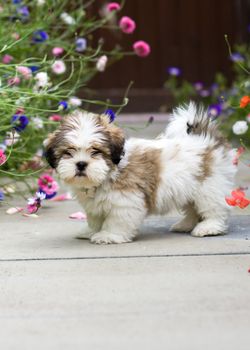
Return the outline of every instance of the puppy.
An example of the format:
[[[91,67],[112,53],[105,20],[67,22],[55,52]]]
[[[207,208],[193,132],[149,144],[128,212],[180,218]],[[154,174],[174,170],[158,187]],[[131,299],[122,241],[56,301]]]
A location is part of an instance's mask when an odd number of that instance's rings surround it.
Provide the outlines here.
[[[233,185],[235,169],[232,162],[234,153],[217,130],[216,125],[210,119],[206,111],[198,108],[192,101],[189,105],[177,108],[173,113],[165,132],[156,139],[152,140],[131,138],[125,141],[124,132],[117,126],[111,123],[107,115],[98,115],[81,111],[77,111],[67,117],[55,132],[46,140],[46,154],[48,162],[57,172],[60,178],[72,188],[78,200],[82,205],[87,214],[88,223],[81,232],[78,238],[88,238],[91,242],[102,244],[131,242],[136,235],[138,228],[146,216],[152,214],[165,215],[175,208],[184,214],[183,219],[171,227],[174,232],[190,232],[194,236],[201,237],[211,235],[226,234],[229,209],[224,197],[229,194]]]

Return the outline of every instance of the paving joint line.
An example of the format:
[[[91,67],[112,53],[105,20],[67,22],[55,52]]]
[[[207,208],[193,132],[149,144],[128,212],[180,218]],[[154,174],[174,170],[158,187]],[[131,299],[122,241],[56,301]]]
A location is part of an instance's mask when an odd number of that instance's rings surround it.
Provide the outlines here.
[[[235,256],[250,255],[250,252],[232,252],[226,253],[220,252],[222,253],[197,253],[175,254],[165,254],[143,255],[132,255],[110,256],[97,256],[75,257],[61,257],[27,258],[14,258],[0,259],[0,262],[18,262],[39,261],[56,261],[79,260],[97,260],[120,259],[128,259],[151,258],[163,258],[186,257],[192,257],[227,256]]]

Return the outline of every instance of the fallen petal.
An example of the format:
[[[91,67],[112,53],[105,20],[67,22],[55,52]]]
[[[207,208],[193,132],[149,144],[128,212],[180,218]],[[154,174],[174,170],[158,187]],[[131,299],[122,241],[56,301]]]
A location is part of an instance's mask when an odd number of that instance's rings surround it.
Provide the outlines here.
[[[77,213],[72,213],[69,217],[69,218],[79,220],[86,220],[87,218],[86,214],[82,212],[75,212]]]
[[[54,197],[49,201],[63,201],[70,200],[72,199],[72,195],[71,197],[70,193],[64,193],[66,194],[62,194]]]
[[[23,211],[24,208],[15,207],[11,207],[13,208],[10,208],[6,210],[6,214],[11,215],[15,214],[19,212]]]

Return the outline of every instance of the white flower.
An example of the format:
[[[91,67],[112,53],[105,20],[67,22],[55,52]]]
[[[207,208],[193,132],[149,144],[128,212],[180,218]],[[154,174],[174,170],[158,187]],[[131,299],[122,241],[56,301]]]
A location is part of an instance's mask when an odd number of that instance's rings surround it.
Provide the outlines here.
[[[17,143],[19,141],[20,137],[21,136],[17,133],[19,132],[14,131],[12,134],[12,132],[8,132],[6,133],[5,144],[7,146],[11,146],[13,144]]]
[[[98,60],[96,64],[96,69],[101,72],[103,72],[105,70],[107,63],[108,59],[106,55],[102,55],[104,56],[101,56]]]
[[[35,129],[42,129],[43,127],[43,120],[39,117],[33,117],[32,119]]]
[[[81,106],[82,102],[81,99],[77,98],[79,97],[73,96],[70,98],[69,97],[69,101],[68,101],[71,106],[73,107],[77,107]]]
[[[65,12],[63,12],[60,16],[61,20],[66,24],[70,25],[74,25],[76,22],[74,18],[67,13]]]
[[[46,1],[47,0],[37,0],[37,5],[40,6],[44,5]]]
[[[46,194],[42,192],[36,192],[36,198],[42,200],[44,200],[46,198]]]
[[[36,199],[34,198],[28,198],[27,203],[29,205],[34,205],[36,203]]]
[[[234,134],[239,135],[246,133],[247,129],[248,131],[248,126],[246,121],[238,121],[233,125],[232,129],[234,133]]]
[[[35,77],[36,82],[36,86],[42,88],[42,87],[46,87],[48,85],[49,79],[48,74],[45,72],[40,72],[36,74]]]
[[[56,61],[52,64],[51,68],[54,73],[60,75],[58,74],[62,74],[65,73],[66,69],[66,67],[65,63],[61,60],[54,60]]]

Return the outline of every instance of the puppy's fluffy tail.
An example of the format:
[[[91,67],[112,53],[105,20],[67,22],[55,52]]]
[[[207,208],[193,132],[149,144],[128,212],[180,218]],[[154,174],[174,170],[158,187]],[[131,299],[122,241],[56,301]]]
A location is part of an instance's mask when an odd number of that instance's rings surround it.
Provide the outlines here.
[[[173,112],[173,113],[170,117],[169,122],[165,131],[163,137],[172,138],[181,138],[190,135],[200,135],[204,137],[209,136],[215,138],[220,137],[215,122],[212,121],[208,115],[208,112],[201,106],[196,105],[193,101],[188,104],[177,107]]]

